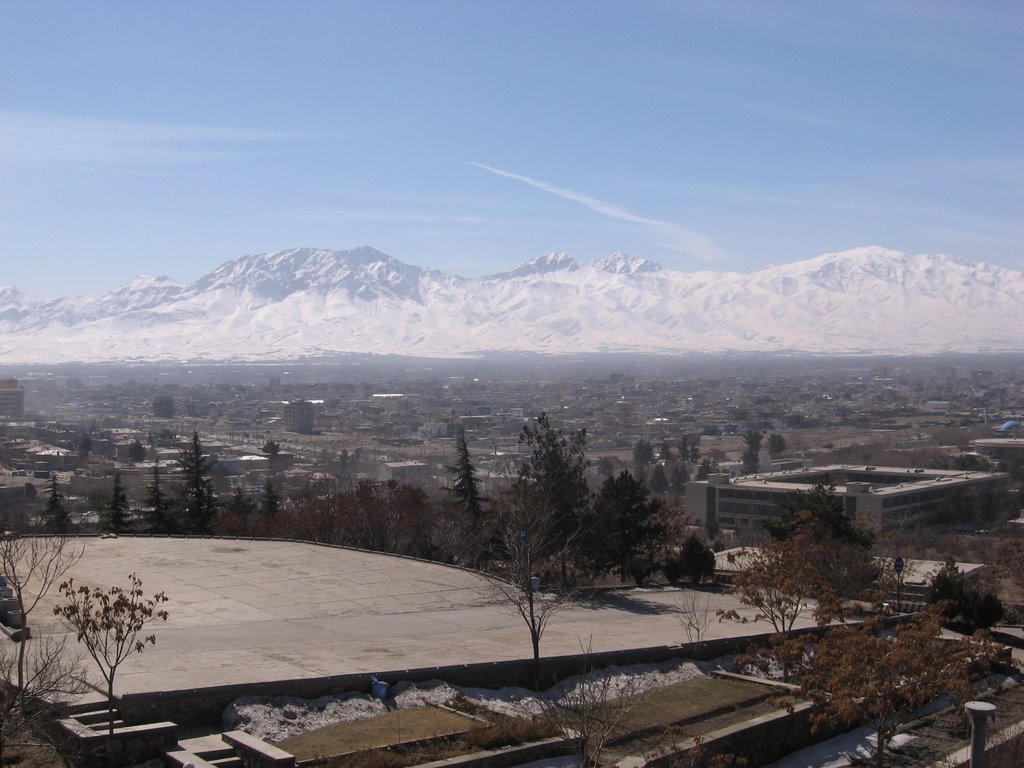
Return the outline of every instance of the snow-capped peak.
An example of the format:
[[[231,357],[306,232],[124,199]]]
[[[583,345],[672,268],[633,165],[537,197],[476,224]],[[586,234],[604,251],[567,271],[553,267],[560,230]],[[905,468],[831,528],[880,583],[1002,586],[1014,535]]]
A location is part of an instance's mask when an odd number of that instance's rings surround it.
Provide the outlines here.
[[[427,356],[469,356],[492,352],[528,351],[554,354],[601,352],[677,354],[681,351],[814,351],[835,354],[925,354],[939,352],[1024,352],[1024,272],[933,254],[915,255],[869,246],[759,270],[752,274],[712,272],[684,273],[617,253],[581,268],[563,253],[550,253],[489,278],[469,279],[406,264],[369,247],[340,252],[305,247],[229,261],[186,288],[164,278],[140,277],[103,296],[67,298],[44,302],[27,299],[14,288],[0,289],[0,362],[46,362],[134,359],[291,359],[357,353]]]
[[[579,270],[579,264],[564,252],[552,252],[520,263],[508,271],[496,274],[489,277],[504,279],[522,277],[538,274],[542,274],[564,270],[573,271]]]
[[[595,261],[590,265],[597,269],[614,274],[632,274],[656,272],[662,270],[661,264],[647,259],[633,257],[617,252],[605,258]]]

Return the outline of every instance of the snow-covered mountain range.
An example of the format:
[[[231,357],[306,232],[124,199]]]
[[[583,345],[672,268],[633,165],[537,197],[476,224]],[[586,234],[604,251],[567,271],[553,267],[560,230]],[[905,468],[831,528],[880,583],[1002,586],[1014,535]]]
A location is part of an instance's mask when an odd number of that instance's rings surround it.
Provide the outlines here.
[[[877,247],[859,248],[745,274],[670,271],[651,261],[618,254],[584,265],[561,253],[547,254],[500,273],[473,279],[408,265],[370,247],[342,251],[299,248],[229,261],[188,286],[163,277],[138,277],[102,296],[36,300],[11,287],[0,287],[0,363],[42,363],[135,360],[291,360],[368,353],[450,358],[505,351],[563,354],[621,352],[681,354],[691,352],[803,352],[819,354],[927,354],[943,352],[1024,352],[1024,273],[943,255],[913,255]]]

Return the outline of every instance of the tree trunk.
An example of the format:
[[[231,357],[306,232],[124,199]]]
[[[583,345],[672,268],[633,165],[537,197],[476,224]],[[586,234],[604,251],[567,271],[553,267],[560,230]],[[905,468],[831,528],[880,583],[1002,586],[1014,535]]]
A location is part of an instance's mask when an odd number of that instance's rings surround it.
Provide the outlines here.
[[[114,676],[112,672],[108,680],[108,736],[111,741],[114,733]]]
[[[29,633],[27,617],[25,614],[23,596],[20,586],[16,591],[18,607],[22,617],[21,640],[18,649],[18,659],[17,682],[19,690],[23,691],[25,686],[25,667],[27,642]]]

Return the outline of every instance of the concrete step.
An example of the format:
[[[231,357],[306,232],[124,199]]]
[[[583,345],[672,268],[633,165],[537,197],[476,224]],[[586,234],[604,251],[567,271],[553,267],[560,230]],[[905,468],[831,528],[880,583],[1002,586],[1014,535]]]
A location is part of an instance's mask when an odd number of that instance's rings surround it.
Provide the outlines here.
[[[194,753],[208,761],[213,762],[220,760],[237,757],[233,748],[224,743],[221,748],[200,750]]]
[[[196,768],[217,768],[214,764],[209,762],[189,751],[177,749],[164,750],[164,762],[171,768],[182,768],[186,765],[190,764]]]
[[[67,706],[67,712],[71,715],[76,717],[81,713],[102,712],[107,712],[108,704],[106,700],[90,699],[86,699]]]
[[[84,712],[80,715],[73,715],[74,718],[83,725],[87,725],[91,728],[96,728],[100,726],[105,728],[111,721],[111,714],[105,711],[101,712]],[[116,710],[114,712],[114,728],[125,724],[121,717],[121,713]]]
[[[208,761],[219,768],[241,768],[244,764],[240,756],[234,755],[235,756],[216,759]]]

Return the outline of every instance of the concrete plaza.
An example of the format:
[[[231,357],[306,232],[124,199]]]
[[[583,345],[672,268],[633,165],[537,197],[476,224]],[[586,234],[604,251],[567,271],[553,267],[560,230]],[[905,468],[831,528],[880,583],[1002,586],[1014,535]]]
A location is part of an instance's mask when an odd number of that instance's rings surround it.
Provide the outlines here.
[[[128,574],[137,573],[147,596],[162,590],[168,596],[169,621],[153,623],[157,644],[130,658],[117,673],[117,693],[186,689],[218,685],[525,658],[532,656],[529,634],[523,620],[495,601],[494,590],[487,580],[471,571],[399,557],[296,542],[128,537],[81,539],[85,554],[69,575],[78,583],[104,587],[127,584]],[[688,639],[679,618],[685,591],[667,588],[614,591],[553,616],[540,646],[543,655],[572,654],[589,645],[595,651],[677,644]],[[719,607],[754,616],[732,596],[709,593],[712,619],[705,638],[770,631],[770,625],[719,622],[713,615]],[[55,588],[31,615],[35,633],[67,631],[51,611],[61,599]],[[91,679],[99,680],[90,660],[84,660]]]

